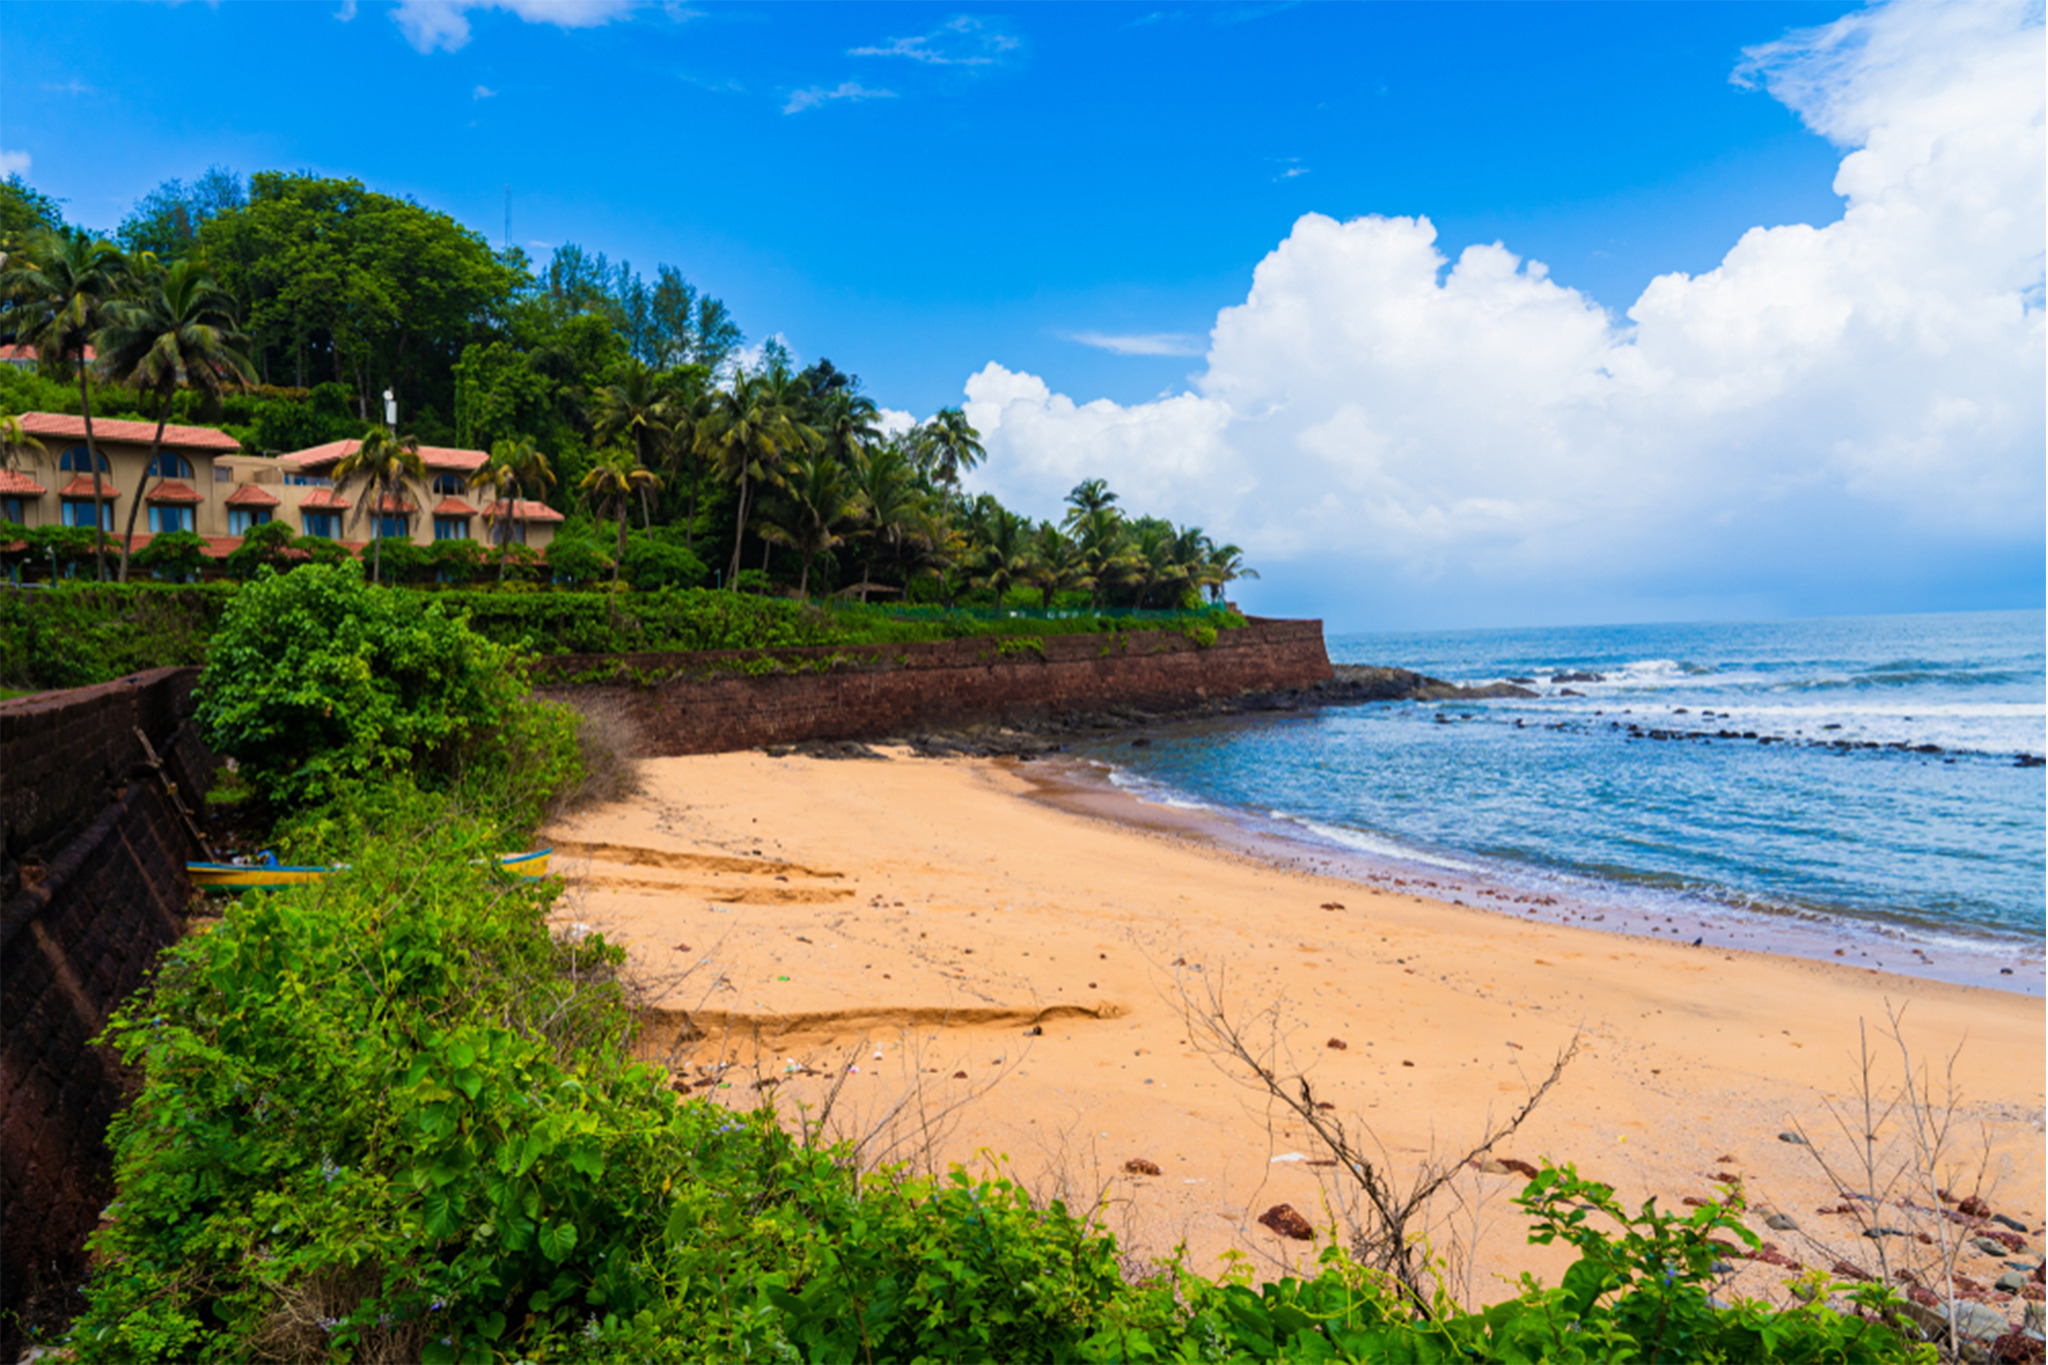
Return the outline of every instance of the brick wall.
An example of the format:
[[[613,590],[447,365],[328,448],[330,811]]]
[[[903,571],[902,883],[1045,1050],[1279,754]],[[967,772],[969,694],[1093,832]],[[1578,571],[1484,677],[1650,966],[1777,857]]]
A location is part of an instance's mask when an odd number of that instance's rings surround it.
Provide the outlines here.
[[[20,1346],[17,1314],[32,1316],[84,1276],[83,1244],[113,1192],[105,1128],[127,1093],[127,1079],[110,1051],[91,1045],[112,1009],[143,984],[159,952],[179,937],[190,887],[183,865],[196,851],[163,787],[138,768],[144,753],[134,730],[147,733],[190,805],[204,790],[211,762],[187,720],[195,669],[165,669],[110,684],[0,703],[0,846],[5,846],[4,893],[0,893],[0,1311],[0,1359],[14,1359]]]
[[[1048,636],[1021,643],[981,639],[912,644],[719,653],[548,657],[536,669],[536,680],[549,692],[595,690],[618,697],[642,728],[652,755],[731,751],[775,743],[876,738],[913,729],[1124,705],[1160,711],[1259,690],[1305,686],[1332,677],[1319,621],[1255,620],[1242,629],[1221,632],[1207,647],[1174,630]],[[772,661],[785,671],[749,674]]]

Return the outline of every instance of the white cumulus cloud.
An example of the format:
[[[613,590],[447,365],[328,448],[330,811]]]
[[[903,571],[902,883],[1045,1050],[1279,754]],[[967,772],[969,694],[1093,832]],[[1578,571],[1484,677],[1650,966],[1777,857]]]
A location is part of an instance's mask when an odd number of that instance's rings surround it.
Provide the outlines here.
[[[875,423],[876,428],[885,436],[896,436],[908,431],[919,425],[919,420],[909,411],[886,408],[880,408]]]
[[[0,176],[25,175],[30,171],[32,159],[30,153],[25,150],[17,150],[0,148]]]
[[[1929,588],[2040,581],[2044,500],[2043,29],[2026,0],[1973,3],[1892,3],[1748,52],[1737,78],[1761,84],[1846,152],[1833,186],[1846,205],[1837,223],[1751,228],[1708,273],[1657,277],[1621,318],[1496,242],[1448,255],[1427,218],[1305,216],[1256,269],[1245,302],[1220,312],[1193,392],[1149,403],[1077,402],[994,362],[967,381],[968,412],[992,452],[980,481],[1019,506],[1046,516],[1081,477],[1106,476],[1131,506],[1159,511],[1242,545],[1267,576],[1257,595],[1357,623],[1457,623],[1764,610],[1875,610]]]
[[[413,47],[423,54],[439,49],[454,52],[467,44],[471,36],[468,14],[473,11],[500,10],[515,14],[525,22],[547,24],[563,28],[597,27],[613,21],[637,8],[641,0],[401,0],[391,15]],[[353,17],[352,4],[340,17]]]

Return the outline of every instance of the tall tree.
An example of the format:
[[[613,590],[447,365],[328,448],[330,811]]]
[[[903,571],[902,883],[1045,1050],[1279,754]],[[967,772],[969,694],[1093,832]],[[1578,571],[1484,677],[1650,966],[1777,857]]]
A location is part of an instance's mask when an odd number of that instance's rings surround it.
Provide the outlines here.
[[[599,388],[588,408],[594,434],[600,445],[622,440],[630,445],[638,465],[649,466],[672,433],[671,401],[661,386],[656,372],[637,360],[628,360],[614,383]]]
[[[229,384],[253,382],[254,370],[244,350],[248,340],[238,329],[233,301],[196,262],[180,261],[166,269],[135,273],[133,292],[109,302],[105,309],[106,322],[96,338],[96,347],[107,378],[153,396],[157,418],[149,465],[130,502],[121,546],[119,580],[127,581],[136,522],[153,471],[162,480],[159,464],[173,396],[180,387],[192,387],[217,398]]]
[[[973,551],[974,583],[993,590],[996,608],[1002,608],[1004,595],[1010,587],[1030,581],[1034,574],[1034,534],[1031,522],[999,506],[987,523],[985,537]]]
[[[579,488],[587,498],[598,505],[611,505],[618,520],[617,542],[613,566],[613,589],[617,589],[627,543],[627,526],[632,503],[660,486],[659,476],[641,466],[630,450],[620,446],[605,452],[579,482]]]
[[[1036,533],[1028,577],[1041,590],[1041,608],[1049,610],[1057,593],[1091,585],[1086,558],[1081,546],[1051,521],[1040,523]]]
[[[950,486],[958,486],[960,474],[977,466],[987,455],[978,434],[960,408],[943,408],[920,428],[929,453],[933,477]]]
[[[403,499],[406,477],[424,481],[425,471],[416,437],[399,437],[381,428],[370,430],[355,450],[342,458],[333,468],[332,477],[337,491],[356,484],[367,484],[372,496],[358,502],[351,515],[351,525],[360,520],[367,509],[372,513],[373,582],[381,582],[381,518],[388,510],[396,516]]]
[[[47,452],[39,440],[27,432],[19,415],[0,415],[0,468],[10,472],[17,471],[24,461],[30,461]]]
[[[546,491],[555,485],[556,477],[550,462],[529,437],[517,437],[497,443],[486,467],[493,471],[492,482],[504,492],[509,503],[507,513],[520,522],[520,543],[527,541],[530,530],[526,513],[525,495],[530,492],[535,501],[545,499]],[[504,580],[509,555],[505,546],[500,545],[500,582]]]
[[[851,472],[860,539],[865,542],[859,598],[866,603],[877,561],[884,550],[899,552],[907,535],[913,534],[925,498],[909,459],[898,443],[887,442],[867,448],[853,464]]]
[[[245,207],[249,199],[240,177],[224,167],[214,166],[188,187],[181,179],[168,179],[139,201],[115,233],[120,243],[130,254],[148,253],[167,264],[186,258],[196,249],[200,228],[213,217]]]
[[[750,487],[772,472],[785,456],[809,449],[820,439],[815,431],[797,419],[790,377],[786,371],[773,370],[759,375],[736,375],[730,389],[720,392],[711,412],[697,428],[697,446],[717,462],[722,474],[738,486],[738,504],[728,586],[737,590],[743,539],[748,523]]]
[[[103,324],[103,309],[126,283],[130,263],[111,243],[94,240],[81,230],[36,232],[21,253],[8,256],[0,271],[0,298],[12,306],[7,322],[18,341],[36,346],[42,365],[76,371],[93,485],[96,577],[106,579],[103,461],[95,441],[90,390],[92,368],[84,353]]]
[[[780,495],[768,502],[760,535],[773,542],[796,550],[801,560],[798,598],[807,598],[811,564],[820,556],[828,554],[844,542],[840,531],[858,509],[858,494],[842,465],[828,454],[820,453],[795,459],[784,464],[775,481]]]

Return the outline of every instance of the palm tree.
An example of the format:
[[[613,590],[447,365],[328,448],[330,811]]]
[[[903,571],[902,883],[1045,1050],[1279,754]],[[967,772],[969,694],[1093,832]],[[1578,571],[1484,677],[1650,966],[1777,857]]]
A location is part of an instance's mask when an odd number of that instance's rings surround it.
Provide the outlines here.
[[[618,519],[617,547],[614,558],[613,589],[617,591],[622,563],[626,552],[628,520],[632,502],[661,487],[659,476],[643,467],[631,451],[618,446],[602,455],[593,467],[579,482],[578,488],[586,497],[600,504],[609,503]]]
[[[825,447],[840,464],[851,469],[869,448],[883,438],[876,424],[880,415],[877,405],[868,397],[837,388],[825,398],[820,422],[815,423],[825,442]]]
[[[1095,478],[1083,481],[1064,498],[1070,509],[1063,520],[1069,529],[1087,517],[1110,510],[1120,500],[1103,479]]]
[[[1192,569],[1180,556],[1181,545],[1173,527],[1163,520],[1147,517],[1135,523],[1130,549],[1132,565],[1130,579],[1138,588],[1137,607],[1144,608],[1154,593],[1164,590],[1172,600],[1178,601],[1177,588],[1186,584]]]
[[[0,415],[0,469],[12,472],[19,470],[24,457],[38,456],[47,453],[41,442],[27,432],[19,415]]]
[[[644,468],[652,465],[651,454],[663,448],[672,431],[672,403],[660,386],[658,373],[636,360],[629,360],[619,382],[599,388],[588,407],[597,443],[606,444],[623,439],[630,443],[637,463]],[[651,514],[642,492],[643,530],[651,523]]]
[[[1261,575],[1245,563],[1243,551],[1233,543],[1209,548],[1202,570],[1202,582],[1210,594],[1212,603],[1221,603],[1225,589],[1230,582],[1240,579],[1258,579]]]
[[[979,440],[979,434],[959,408],[943,408],[922,426],[922,436],[930,455],[933,475],[941,483],[957,486],[960,473],[972,469],[986,457],[986,450]]]
[[[796,419],[793,380],[786,372],[772,371],[758,375],[736,375],[731,388],[718,394],[711,413],[697,427],[695,447],[717,460],[722,475],[738,483],[739,499],[728,587],[737,590],[743,537],[748,523],[750,486],[770,473],[786,455],[813,448],[821,439],[815,430]]]
[[[925,499],[916,483],[910,462],[899,444],[890,442],[866,448],[852,466],[851,475],[862,538],[869,548],[864,558],[859,600],[866,603],[872,580],[874,565],[884,546],[899,551]]]
[[[424,480],[426,471],[418,451],[419,443],[413,436],[399,437],[385,429],[374,429],[332,468],[332,476],[337,492],[356,482],[370,485],[372,497],[357,502],[349,520],[352,526],[373,503],[377,506],[375,517],[381,517],[387,505],[396,510],[397,500],[403,493],[405,477]],[[373,582],[381,582],[381,525],[373,517],[372,528]]]
[[[1067,529],[1080,548],[1091,590],[1091,608],[1100,610],[1103,588],[1128,581],[1131,563],[1127,551],[1130,530],[1114,506],[1105,504],[1079,515],[1069,515]]]
[[[151,471],[158,471],[173,393],[181,386],[191,386],[217,398],[230,381],[254,382],[254,368],[245,352],[247,338],[237,329],[234,302],[194,261],[182,261],[137,282],[134,294],[108,302],[104,311],[108,320],[95,341],[107,377],[153,395],[159,418],[142,484],[131,501],[122,540],[118,580],[127,581],[136,522]]]
[[[102,458],[97,450],[90,398],[91,364],[84,354],[101,325],[103,306],[120,290],[128,274],[128,261],[111,243],[93,240],[81,230],[62,232],[43,230],[32,235],[24,252],[7,258],[0,268],[0,300],[12,305],[9,323],[18,340],[37,347],[40,362],[53,368],[76,367],[89,463],[92,467],[97,578],[105,581],[105,524]]]
[[[1033,551],[1030,579],[1041,589],[1041,609],[1050,610],[1056,592],[1092,585],[1082,547],[1049,520],[1039,525]]]
[[[808,597],[808,576],[813,560],[845,543],[838,530],[859,510],[859,495],[845,469],[831,455],[817,454],[785,462],[775,482],[783,495],[772,502],[760,534],[766,539],[796,550],[802,561],[798,598]]]
[[[530,529],[525,511],[527,500],[524,496],[529,490],[535,495],[533,500],[544,500],[546,490],[555,486],[556,477],[548,460],[529,437],[522,436],[498,441],[485,468],[491,471],[491,484],[508,495],[507,515],[516,517],[520,524],[520,542],[528,540]],[[499,545],[500,560],[500,582],[504,581],[508,558],[505,545]]]
[[[697,514],[702,455],[697,444],[698,433],[714,412],[718,395],[700,390],[674,397],[670,403],[668,436],[663,446],[663,463],[678,477],[686,481],[684,518],[685,548],[694,554],[694,522]]]
[[[1012,585],[1030,581],[1035,573],[1033,528],[1029,520],[998,507],[988,522],[984,537],[972,552],[975,585],[988,587],[994,591],[996,608],[1002,608],[1005,591]]]

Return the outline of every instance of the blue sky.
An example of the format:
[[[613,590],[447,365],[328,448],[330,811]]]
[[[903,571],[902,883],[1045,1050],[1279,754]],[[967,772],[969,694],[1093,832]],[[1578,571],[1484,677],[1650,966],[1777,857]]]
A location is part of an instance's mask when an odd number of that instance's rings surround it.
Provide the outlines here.
[[[1810,224],[1841,260],[1813,267],[1835,287],[1904,254],[1850,252],[1837,171],[1883,129],[1995,119],[1934,100],[1869,53],[1895,50],[1951,56],[1943,88],[1997,93],[2022,129],[2040,81],[1980,75],[2039,47],[2039,18],[2023,5],[1956,4],[1982,21],[1960,27],[1925,6],[1718,4],[1031,6],[992,11],[880,5],[632,5],[621,0],[418,0],[337,4],[9,4],[0,13],[10,75],[0,98],[0,155],[84,222],[111,226],[149,187],[217,164],[349,175],[451,213],[497,241],[511,184],[513,238],[537,256],[568,240],[650,271],[665,261],[731,305],[750,339],[780,332],[797,353],[857,371],[880,403],[921,415],[981,392],[970,412],[995,435],[987,485],[1043,516],[1077,460],[1100,459],[1137,502],[1212,526],[1268,564],[1263,606],[1316,606],[1344,625],[1420,625],[2040,604],[2040,372],[1973,381],[1997,391],[1928,398],[2023,416],[1909,457],[1830,418],[1817,388],[1790,425],[1755,408],[1730,416],[1714,451],[1661,449],[1672,414],[1596,436],[1438,377],[1445,404],[1411,412],[1345,397],[1395,383],[1386,357],[1357,353],[1314,394],[1258,378],[1277,343],[1252,272],[1295,272],[1308,309],[1407,257],[1398,233],[1320,239],[1301,225],[1427,221],[1435,233],[1437,299],[1451,300],[1460,251],[1499,241],[1526,282],[1538,260],[1571,306],[1527,332],[1462,338],[1463,354],[1547,352],[1574,307],[1618,329],[1584,345],[1638,352],[1631,313],[1660,274],[1742,283],[1761,318],[1785,276],[1722,267],[1749,229]],[[1459,404],[1493,402],[1503,431],[1545,430],[1540,470],[1652,468],[1639,503],[1593,510],[1640,521],[1650,540],[1587,558],[1586,528],[1477,455]],[[2040,345],[2039,168],[1993,187],[2033,229],[2031,277],[1992,282],[2018,301],[2017,331],[1980,344],[2028,360]],[[1801,526],[1814,564],[1777,582],[1748,556]],[[1699,504],[1704,461],[1770,514]],[[1930,465],[1964,507],[1931,522],[1912,472]],[[1862,351],[1819,357],[1896,395],[1900,379]],[[1351,606],[1342,582],[1399,584],[1401,608]],[[1251,425],[1277,404],[1303,418],[1267,448]],[[1318,496],[1336,501],[1311,544],[1291,510]],[[1244,347],[1220,349],[1209,333],[1235,308]],[[1503,316],[1558,301],[1515,283]],[[1776,270],[1804,270],[1797,241],[1780,233]],[[1218,452],[1188,464],[1186,418]],[[1746,48],[1785,45],[1741,82]],[[1681,307],[1700,342],[1705,284]],[[1860,465],[1840,453],[1858,439],[1878,452]],[[1617,414],[1649,389],[1597,400]],[[1588,350],[1585,374],[1623,374]],[[1653,530],[1684,528],[1685,555]],[[1451,334],[1415,337],[1411,357]]]
[[[158,181],[220,164],[350,175],[449,212],[498,241],[511,184],[514,238],[536,254],[567,240],[651,267],[666,260],[733,305],[750,337],[781,331],[800,352],[853,367],[884,402],[921,413],[959,401],[962,380],[991,357],[1044,375],[1058,386],[1133,401],[1180,384],[1195,365],[1190,355],[1110,355],[1071,338],[1093,335],[1200,338],[1219,307],[1242,299],[1247,272],[1301,214],[1428,213],[1452,241],[1505,239],[1617,307],[1664,269],[1707,269],[1750,223],[1833,219],[1833,154],[1781,104],[1727,80],[1742,46],[1833,16],[1840,6],[1572,5],[1035,6],[979,15],[920,6],[796,5],[639,12],[601,26],[570,30],[492,10],[469,13],[466,44],[419,53],[387,5],[365,4],[345,23],[338,4],[15,5],[0,20],[15,74],[0,117],[0,145],[32,155],[31,179],[85,221],[109,226]],[[185,80],[196,67],[224,71],[230,98],[194,100]],[[796,92],[849,86],[880,93],[788,109]],[[851,55],[893,45],[915,56]]]

